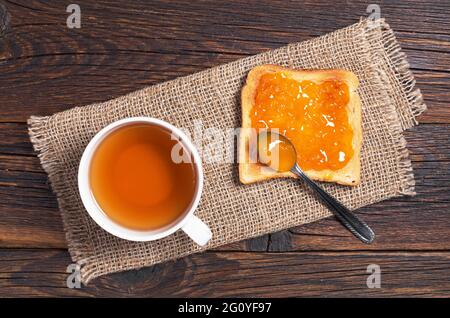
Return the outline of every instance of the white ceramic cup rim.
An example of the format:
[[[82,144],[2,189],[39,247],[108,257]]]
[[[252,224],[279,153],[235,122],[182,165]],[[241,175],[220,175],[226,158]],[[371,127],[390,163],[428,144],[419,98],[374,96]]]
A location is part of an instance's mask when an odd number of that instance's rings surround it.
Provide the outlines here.
[[[203,171],[200,157],[195,147],[187,136],[178,128],[162,120],[149,117],[133,117],[116,121],[108,125],[102,129],[94,136],[85,149],[80,162],[78,173],[78,182],[81,199],[90,217],[102,228],[111,234],[123,239],[133,241],[150,241],[160,239],[170,235],[186,225],[189,219],[195,217],[193,214],[199,204],[203,188]],[[113,221],[100,207],[97,203],[92,193],[89,180],[89,170],[92,157],[98,146],[110,133],[119,128],[133,123],[145,123],[159,126],[168,130],[181,141],[184,146],[190,151],[194,160],[193,163],[196,169],[196,189],[194,198],[189,208],[176,220],[170,224],[159,229],[145,231],[129,229]]]

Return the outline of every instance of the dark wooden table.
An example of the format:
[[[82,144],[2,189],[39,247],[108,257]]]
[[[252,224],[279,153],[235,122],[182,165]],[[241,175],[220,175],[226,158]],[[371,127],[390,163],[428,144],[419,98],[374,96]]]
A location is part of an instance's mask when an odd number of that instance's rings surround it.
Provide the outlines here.
[[[0,296],[278,296],[450,296],[450,110],[450,3],[446,1],[388,1],[380,3],[381,15],[390,23],[407,55],[429,109],[420,118],[421,125],[406,132],[417,183],[417,196],[397,198],[362,209],[360,213],[377,232],[377,241],[371,245],[360,244],[332,218],[228,246],[141,270],[105,276],[80,289],[66,288],[66,267],[70,262],[56,199],[28,139],[26,120],[31,115],[48,115],[71,107],[110,99],[143,87],[185,75],[294,42],[309,39],[351,24],[366,15],[367,2],[353,1],[186,1],[43,1],[0,1],[1,22],[0,35]],[[68,29],[66,6],[75,2],[81,7],[81,29]],[[366,285],[368,264],[378,264],[381,268],[381,288],[368,289]]]

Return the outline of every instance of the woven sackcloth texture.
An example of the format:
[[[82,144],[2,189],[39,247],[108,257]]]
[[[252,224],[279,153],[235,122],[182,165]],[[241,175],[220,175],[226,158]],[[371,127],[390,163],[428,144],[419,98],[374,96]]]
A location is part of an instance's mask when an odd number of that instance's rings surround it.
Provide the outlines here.
[[[401,51],[393,32],[384,20],[362,20],[356,24],[308,41],[292,44],[191,75],[139,90],[113,100],[71,109],[45,117],[32,116],[29,120],[30,137],[57,197],[63,220],[69,251],[74,262],[80,265],[82,281],[86,283],[96,277],[109,273],[138,268],[174,259],[207,249],[318,220],[331,215],[305,187],[294,180],[275,180],[249,185],[239,184],[237,163],[204,163],[205,182],[201,202],[196,213],[212,230],[213,238],[205,248],[198,247],[181,231],[158,241],[140,243],[123,240],[110,235],[94,223],[85,210],[78,193],[77,180],[78,164],[84,149],[92,137],[103,127],[112,122],[126,117],[147,116],[163,119],[178,127],[192,130],[195,122],[201,121],[203,129],[214,127],[224,129],[240,127],[240,92],[249,69],[262,64],[275,64],[302,69],[319,69],[340,68],[352,71],[360,78],[359,92],[362,104],[363,136],[361,183],[355,187],[322,184],[326,189],[351,208],[357,208],[396,196],[414,194],[414,178],[402,131],[418,123],[415,118],[426,109],[412,76],[405,55]]]

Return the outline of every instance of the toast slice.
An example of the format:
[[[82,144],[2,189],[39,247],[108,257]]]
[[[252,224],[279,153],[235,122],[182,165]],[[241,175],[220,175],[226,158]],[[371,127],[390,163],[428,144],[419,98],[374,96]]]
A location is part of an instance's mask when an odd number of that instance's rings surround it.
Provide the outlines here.
[[[297,81],[302,81],[307,80],[319,84],[324,81],[329,80],[336,80],[346,83],[349,89],[349,97],[348,102],[345,108],[349,124],[353,131],[352,145],[353,149],[353,155],[346,165],[338,170],[322,169],[324,170],[305,170],[304,172],[312,179],[320,181],[333,182],[340,184],[354,186],[359,184],[360,180],[360,151],[362,143],[361,105],[359,96],[357,90],[359,83],[357,76],[352,72],[344,70],[298,70],[272,65],[262,65],[254,68],[250,71],[247,77],[246,83],[242,90],[241,97],[242,119],[242,128],[239,137],[238,155],[239,163],[239,178],[242,183],[247,184],[270,179],[284,177],[296,177],[293,173],[289,172],[279,173],[259,163],[255,162],[255,155],[250,148],[250,141],[256,137],[253,129],[252,131],[251,113],[255,100],[255,96],[259,83],[260,79],[264,74],[271,73],[282,73],[291,78]]]

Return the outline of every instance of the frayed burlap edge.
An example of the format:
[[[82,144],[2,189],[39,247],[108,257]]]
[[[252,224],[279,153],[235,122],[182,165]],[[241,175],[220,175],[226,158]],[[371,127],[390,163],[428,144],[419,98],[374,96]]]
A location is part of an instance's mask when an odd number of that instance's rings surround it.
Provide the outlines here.
[[[378,50],[368,49],[368,53],[373,64],[371,71],[375,82],[378,87],[377,93],[378,97],[386,107],[386,120],[389,124],[391,136],[393,137],[398,155],[397,160],[399,171],[404,172],[400,174],[401,180],[400,187],[398,195],[415,195],[415,180],[406,140],[403,134],[404,130],[418,124],[416,117],[423,113],[426,109],[420,89],[416,88],[416,83],[407,60],[406,54],[402,51],[393,31],[383,18],[375,21],[367,20],[365,36],[368,43],[368,48],[372,48],[371,44],[377,41],[381,36],[381,41],[384,50]],[[407,103],[408,107],[402,109],[402,111],[409,111],[407,118],[401,117],[401,112],[396,107],[395,101],[391,99],[389,94],[384,91],[385,87],[390,87],[388,78],[381,54],[385,53],[388,60],[387,63],[395,74],[395,78]],[[378,32],[370,32],[370,28],[377,27]]]
[[[38,153],[38,157],[44,170],[48,175],[50,185],[57,197],[58,206],[61,212],[66,241],[68,245],[68,250],[72,260],[78,265],[81,272],[84,265],[89,263],[90,256],[87,256],[79,251],[93,250],[91,247],[81,246],[78,240],[73,238],[79,232],[72,232],[67,230],[69,226],[69,213],[64,213],[66,203],[64,198],[68,191],[64,185],[64,180],[60,180],[59,176],[58,157],[54,153],[54,149],[50,137],[48,140],[44,137],[48,131],[48,127],[50,116],[31,116],[28,120],[28,132],[35,151]],[[88,240],[84,243],[89,244]],[[80,231],[82,231],[82,227],[80,227]]]

